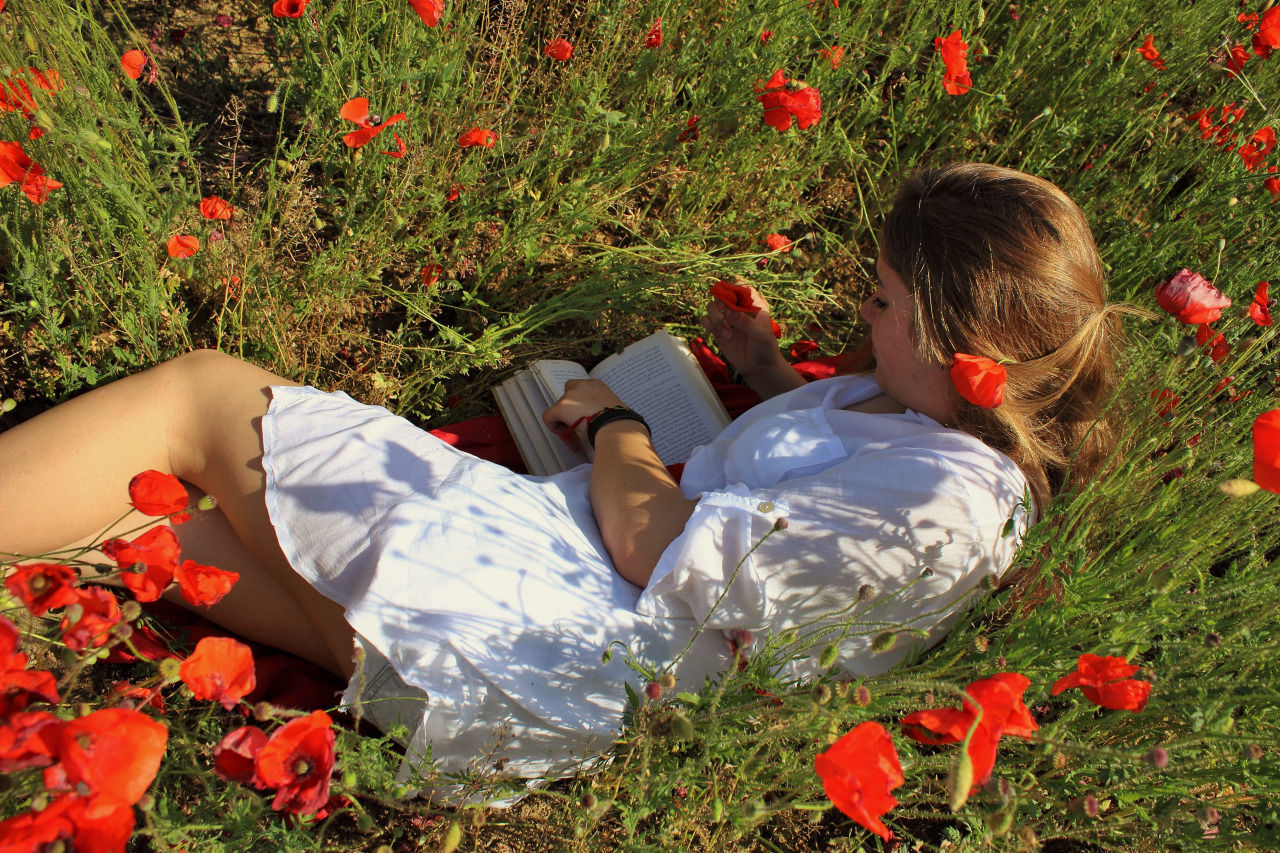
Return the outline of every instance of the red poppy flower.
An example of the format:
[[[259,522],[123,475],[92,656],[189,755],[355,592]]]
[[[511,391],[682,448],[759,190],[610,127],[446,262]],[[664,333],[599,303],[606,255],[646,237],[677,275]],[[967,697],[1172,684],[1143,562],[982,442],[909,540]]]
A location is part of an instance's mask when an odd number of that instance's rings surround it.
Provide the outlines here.
[[[935,37],[934,46],[944,62],[945,68],[943,81],[944,89],[949,95],[959,95],[968,92],[972,86],[972,80],[968,70],[966,57],[968,46],[962,39],[961,30],[957,29],[945,38]]]
[[[1256,418],[1252,427],[1252,439],[1254,455],[1253,480],[1262,488],[1280,494],[1280,409],[1274,409],[1263,413]]]
[[[147,470],[133,477],[128,486],[131,503],[138,511],[150,516],[164,516],[182,512],[189,504],[189,497],[186,489],[175,475],[153,470]],[[174,523],[180,523],[189,519],[189,513],[170,519]]]
[[[721,280],[713,283],[710,288],[710,294],[732,310],[754,315],[766,305],[761,296],[751,286],[735,284]]]
[[[912,712],[901,721],[906,735],[919,742],[932,745],[963,742],[981,709],[981,718],[968,746],[968,754],[973,766],[973,791],[986,782],[992,773],[999,738],[1004,735],[1027,737],[1038,728],[1021,696],[1031,681],[1021,674],[1009,672],[976,681],[967,686],[961,709],[947,708]]]
[[[193,605],[211,607],[223,598],[231,589],[239,579],[239,575],[234,572],[221,570],[211,566],[200,565],[188,558],[175,569],[174,576],[178,583],[180,592],[184,599]]]
[[[646,48],[654,48],[659,47],[663,43],[662,20],[660,15],[650,27],[644,39],[644,44]]]
[[[1153,44],[1153,34],[1147,34],[1144,44],[1137,48],[1137,52],[1155,68],[1158,70],[1165,70],[1165,63],[1160,54]]]
[[[272,12],[275,17],[281,17],[298,18],[302,17],[310,0],[276,0],[272,7]]]
[[[61,732],[61,764],[71,785],[83,784],[96,795],[87,812],[92,817],[96,817],[116,806],[131,806],[141,798],[155,777],[167,744],[168,734],[166,727],[139,711],[120,708],[106,708],[64,723]]]
[[[168,525],[162,525],[147,531],[132,542],[122,539],[111,539],[103,543],[102,551],[122,569],[128,569],[140,563],[146,567],[144,573],[127,572],[121,576],[122,582],[140,602],[154,602],[172,582],[180,554],[180,547],[177,537]]]
[[[437,263],[430,263],[423,267],[420,274],[422,284],[424,288],[429,288],[435,285],[438,281],[444,270],[443,266]]]
[[[408,150],[405,142],[397,133],[393,132],[393,137],[396,147],[390,150],[382,150],[381,153],[396,158],[403,158]]]
[[[547,42],[543,51],[545,55],[559,62],[567,62],[572,56],[574,48],[572,44],[563,38],[556,38]]]
[[[677,142],[684,143],[697,140],[699,135],[698,126],[700,119],[700,115],[693,115],[687,120],[686,127],[680,133],[677,138]]]
[[[0,715],[0,772],[11,773],[26,769],[50,766],[58,760],[62,720],[53,714],[43,711],[27,711],[23,710]]]
[[[0,718],[25,710],[34,700],[57,704],[60,700],[54,677],[48,671],[27,669],[27,656],[19,649],[19,633],[15,625],[0,615]]]
[[[816,341],[808,340],[797,340],[791,344],[789,350],[790,360],[793,362],[806,361],[819,350],[819,346]]]
[[[1241,74],[1244,65],[1249,58],[1249,54],[1242,44],[1237,43],[1230,48],[1226,61],[1226,70],[1229,75],[1237,77]]]
[[[121,56],[120,63],[124,72],[130,79],[138,80],[149,61],[148,56],[142,51],[138,49],[132,49],[127,51]]]
[[[0,614],[0,673],[25,669],[27,662],[27,655],[20,650],[20,634],[15,624],[10,620]]]
[[[770,30],[762,31],[759,37],[761,45],[766,45],[773,35],[773,32]]]
[[[75,600],[73,588],[78,580],[78,573],[67,565],[36,563],[16,566],[3,583],[9,592],[21,601],[30,613],[35,616],[43,615],[47,610],[61,607]]]
[[[1276,142],[1276,131],[1270,127],[1264,127],[1254,133],[1250,140],[1239,147],[1238,153],[1247,168],[1252,171],[1264,163],[1266,156],[1274,149]]]
[[[1270,177],[1264,181],[1264,187],[1271,193],[1273,197],[1280,196],[1280,178],[1274,177]],[[1277,170],[1277,166],[1271,166],[1268,171],[1273,173]]]
[[[465,148],[479,146],[487,147],[489,148],[493,147],[497,139],[497,135],[494,131],[478,127],[475,127],[465,132],[458,137],[458,146]]]
[[[1202,324],[1197,328],[1196,339],[1197,344],[1205,346],[1212,360],[1216,363],[1223,361],[1230,354],[1230,346],[1221,333],[1215,331],[1207,324]]]
[[[217,220],[230,220],[235,209],[226,201],[217,195],[213,195],[202,199],[199,205],[199,211],[204,219]]]
[[[839,69],[842,64],[845,51],[845,47],[833,45],[831,48],[822,48],[819,52],[821,57],[829,61],[832,69]]]
[[[166,247],[170,258],[183,259],[192,256],[200,249],[199,239],[192,235],[175,235],[170,237]]]
[[[257,753],[255,764],[257,777],[264,786],[274,788],[277,792],[272,804],[273,808],[297,814],[311,814],[328,802],[330,778],[334,762],[333,746],[335,737],[331,727],[331,718],[322,711],[316,711],[306,717],[293,720],[274,732],[266,744]]]
[[[85,853],[113,853],[124,850],[135,827],[135,817],[132,807],[107,805],[90,816],[92,799],[72,794],[65,794],[50,802],[43,810],[23,812],[0,823],[0,839],[4,839],[3,851],[28,851],[61,849],[81,851]]]
[[[242,698],[254,689],[256,682],[253,656],[248,646],[231,638],[214,636],[201,639],[193,652],[180,666],[180,677],[197,699],[221,702],[224,708],[230,709]]]
[[[459,197],[461,188],[457,185],[452,185],[446,193],[445,197],[447,202],[451,202],[456,201]]]
[[[122,620],[117,601],[111,593],[100,587],[76,588],[76,600],[67,606],[60,623],[63,641],[71,651],[80,651],[88,647],[100,647],[110,640],[111,629]],[[79,607],[78,616],[73,622],[67,612]]]
[[[1268,294],[1269,282],[1262,281],[1258,283],[1254,297],[1248,309],[1248,315],[1258,326],[1270,326],[1273,322],[1270,312],[1270,301]]]
[[[376,120],[369,112],[369,102],[367,98],[357,97],[346,101],[340,111],[340,116],[361,126],[361,129],[347,133],[343,137],[344,144],[352,148],[359,148],[381,133],[386,128],[408,118],[404,112],[397,113],[384,121]]]
[[[771,233],[765,237],[767,246],[771,252],[789,252],[794,247],[795,243],[785,236],[777,233]]]
[[[1253,36],[1251,45],[1255,53],[1262,59],[1267,59],[1275,49],[1280,48],[1280,6],[1273,6],[1262,14],[1258,30]]]
[[[965,400],[975,405],[985,408],[996,408],[1003,402],[1006,388],[1007,372],[1004,366],[984,356],[975,356],[957,352],[953,357],[950,374],[953,385]]]
[[[1157,390],[1153,390],[1150,394],[1151,399],[1165,403],[1159,411],[1158,415],[1163,418],[1171,414],[1181,400],[1168,388]]]
[[[860,724],[815,758],[815,770],[821,778],[826,795],[840,811],[863,827],[889,841],[893,835],[879,818],[898,805],[891,791],[905,782],[903,772],[890,735],[878,722],[868,721]]]
[[[256,775],[255,765],[257,754],[268,741],[267,734],[255,726],[243,726],[227,734],[213,749],[215,773],[225,780],[258,787],[262,786]]]
[[[764,122],[780,132],[787,130],[792,126],[793,118],[801,131],[819,122],[821,115],[821,100],[818,90],[799,81],[789,81],[780,68],[763,86],[756,84],[757,98],[764,108]]]
[[[1182,323],[1196,325],[1214,322],[1221,316],[1222,310],[1232,304],[1231,300],[1223,295],[1215,286],[1198,273],[1183,268],[1171,278],[1156,287],[1156,298],[1160,306]]]
[[[42,166],[31,159],[17,142],[0,141],[0,188],[16,181],[20,183],[22,190],[33,203],[40,204],[47,200],[49,191],[62,187],[61,183],[47,177]]]
[[[1102,707],[1114,710],[1142,711],[1146,706],[1151,688],[1150,683],[1129,678],[1140,669],[1138,665],[1129,664],[1124,657],[1114,656],[1104,657],[1086,653],[1078,658],[1077,671],[1057,680],[1050,691],[1055,696],[1068,689],[1080,687],[1088,700]]]
[[[438,23],[442,15],[444,5],[443,0],[409,0],[410,5],[428,27],[435,27]]]
[[[164,698],[159,686],[148,688],[136,685],[126,680],[121,680],[112,685],[108,695],[108,700],[117,703],[119,707],[134,709],[149,706],[163,713],[165,706]]]

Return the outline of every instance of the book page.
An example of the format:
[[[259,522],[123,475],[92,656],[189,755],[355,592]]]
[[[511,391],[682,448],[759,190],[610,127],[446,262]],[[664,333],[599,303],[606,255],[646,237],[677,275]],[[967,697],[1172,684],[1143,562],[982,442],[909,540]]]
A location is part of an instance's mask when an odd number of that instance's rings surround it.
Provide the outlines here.
[[[618,354],[605,359],[591,371],[591,376],[605,381],[626,404],[644,416],[651,428],[654,447],[664,464],[685,462],[694,448],[711,440],[731,421],[685,343],[662,330],[631,345]]]
[[[552,359],[543,359],[535,362],[528,368],[536,377],[542,388],[548,400],[548,407],[563,395],[565,384],[570,380],[588,378],[588,372],[578,363],[566,360]]]
[[[566,470],[587,461],[584,454],[572,450],[541,421],[541,414],[552,403],[546,397],[539,380],[530,370],[521,370],[493,389],[501,410],[530,474],[543,476]]]

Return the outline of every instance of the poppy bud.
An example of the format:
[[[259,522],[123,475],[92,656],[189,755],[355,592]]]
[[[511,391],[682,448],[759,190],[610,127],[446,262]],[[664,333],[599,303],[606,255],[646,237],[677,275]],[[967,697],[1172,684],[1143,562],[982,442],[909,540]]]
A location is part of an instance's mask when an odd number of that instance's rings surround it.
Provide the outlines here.
[[[876,653],[883,653],[893,649],[896,644],[896,633],[891,631],[885,631],[877,635],[873,639],[871,645],[872,651]]]
[[[37,124],[45,130],[54,130],[53,122],[47,110],[43,109],[38,109],[34,117]]]
[[[23,37],[24,43],[29,53],[36,53],[38,49],[38,44],[31,29],[24,27],[23,30]]]
[[[456,820],[449,825],[445,836],[438,849],[439,853],[453,853],[459,846],[462,839],[462,833],[460,825]]]
[[[1156,746],[1143,755],[1143,760],[1157,769],[1163,769],[1168,765],[1169,759],[1167,751],[1162,747]]]
[[[973,782],[974,769],[972,760],[967,750],[961,750],[948,775],[947,786],[949,793],[949,807],[952,812],[957,812],[963,807],[969,796],[969,792]]]
[[[986,792],[993,795],[998,795],[1004,803],[1009,800],[1012,793],[1012,786],[1006,778],[993,776],[987,781],[983,787]]]
[[[676,685],[676,679],[672,673],[664,672],[658,676],[657,683],[664,689],[673,689]]]
[[[773,529],[776,531],[781,531],[787,529],[788,525],[788,520],[784,517],[780,517],[774,521]]]
[[[371,832],[374,826],[373,817],[367,812],[360,812],[357,817],[357,828],[362,832]]]
[[[714,822],[718,822],[723,819],[724,809],[724,805],[722,800],[720,797],[716,797],[713,801],[712,806],[712,819]]]
[[[825,669],[834,665],[838,656],[839,648],[837,643],[832,643],[822,650],[819,660],[819,664],[821,668]]]
[[[602,654],[601,659],[603,664],[608,664],[611,660],[613,655],[613,651],[611,647],[605,650]]]
[[[0,404],[0,413],[6,413],[16,408],[17,404],[13,398],[5,398]]]
[[[210,511],[217,507],[217,499],[212,495],[205,494],[197,503],[197,508],[202,511]]]
[[[585,793],[580,800],[580,805],[585,809],[591,810],[595,808],[598,802],[596,796],[590,792]]]
[[[278,92],[274,91],[268,96],[266,103],[266,112],[273,115],[277,110],[279,106],[279,99]]]
[[[1214,806],[1207,806],[1202,813],[1202,820],[1209,825],[1216,825],[1220,820],[1220,813]]]
[[[148,812],[154,809],[155,802],[152,796],[144,793],[140,799],[135,803],[138,809],[144,812]]]
[[[1096,797],[1090,794],[1083,797],[1073,798],[1068,804],[1067,809],[1068,813],[1078,816],[1083,816],[1091,819],[1096,818],[1099,812],[1099,805]]]
[[[1220,491],[1232,498],[1244,497],[1255,493],[1260,490],[1260,486],[1252,480],[1237,478],[1232,478],[1219,483],[1218,487]]]
[[[993,836],[1000,837],[1006,836],[1011,828],[1014,817],[1016,813],[1016,806],[1011,804],[994,813],[988,820],[988,826]]]

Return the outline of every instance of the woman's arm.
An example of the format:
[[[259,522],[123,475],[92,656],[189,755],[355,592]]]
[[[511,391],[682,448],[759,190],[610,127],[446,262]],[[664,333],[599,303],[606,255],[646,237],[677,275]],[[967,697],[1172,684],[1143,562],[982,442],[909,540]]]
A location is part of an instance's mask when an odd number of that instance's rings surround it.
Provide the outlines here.
[[[663,551],[683,530],[698,501],[685,498],[654,450],[647,429],[637,421],[617,420],[602,426],[597,432],[594,452],[586,441],[586,419],[607,407],[623,404],[602,380],[573,380],[566,384],[565,395],[543,414],[544,422],[554,429],[574,428],[574,436],[594,462],[589,486],[592,508],[605,545],[620,576],[641,587],[646,585]]]

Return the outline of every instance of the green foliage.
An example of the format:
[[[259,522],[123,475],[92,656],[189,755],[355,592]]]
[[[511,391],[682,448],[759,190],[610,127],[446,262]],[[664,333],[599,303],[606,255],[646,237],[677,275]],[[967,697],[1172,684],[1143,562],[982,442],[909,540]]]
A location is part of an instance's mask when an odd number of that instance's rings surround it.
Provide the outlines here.
[[[1250,475],[1249,423],[1275,402],[1275,335],[1241,316],[1257,281],[1276,278],[1276,207],[1262,180],[1187,118],[1198,110],[1246,103],[1235,145],[1269,122],[1280,99],[1275,62],[1252,57],[1237,78],[1205,58],[1248,37],[1235,4],[951,3],[704,2],[448,3],[443,25],[429,30],[403,1],[314,0],[303,19],[272,19],[268,2],[233,5],[229,29],[205,14],[152,4],[12,0],[0,15],[0,66],[58,70],[68,85],[56,94],[35,91],[45,136],[31,141],[22,111],[0,113],[0,138],[16,140],[63,186],[35,206],[12,184],[0,190],[0,399],[54,400],[197,346],[217,346],[296,379],[350,392],[430,423],[493,411],[487,390],[509,366],[548,354],[585,358],[665,325],[691,335],[709,282],[746,276],[770,298],[789,341],[813,337],[831,354],[857,341],[856,313],[876,252],[876,220],[906,170],[956,159],[988,160],[1051,178],[1084,207],[1111,272],[1112,297],[1153,309],[1152,285],[1185,266],[1200,270],[1237,302],[1219,326],[1233,350],[1221,365],[1178,341],[1189,331],[1168,318],[1129,320],[1124,444],[1110,474],[1046,510],[1017,561],[1024,581],[983,601],[940,647],[907,666],[854,683],[788,684],[775,675],[796,647],[785,638],[761,638],[745,670],[654,703],[635,693],[629,727],[597,774],[545,788],[499,819],[472,808],[432,822],[428,806],[397,799],[395,743],[343,732],[335,780],[350,804],[320,823],[279,821],[262,795],[210,775],[209,749],[237,718],[195,702],[171,701],[169,757],[138,825],[156,849],[371,849],[382,843],[439,844],[457,819],[463,849],[732,849],[873,848],[879,843],[829,806],[812,768],[815,751],[862,720],[880,719],[892,732],[908,778],[887,821],[901,839],[930,848],[1031,850],[1040,838],[1134,850],[1274,849],[1280,845],[1276,659],[1280,538],[1271,494],[1228,499],[1217,485]],[[951,814],[944,782],[956,748],[916,746],[892,725],[909,711],[952,704],[965,683],[1001,670],[1027,674],[1038,736],[1001,742],[994,783]],[[1099,710],[1075,691],[1048,693],[1082,652],[1128,656],[1155,687],[1142,714]],[[813,129],[780,134],[763,125],[753,86],[779,69],[820,89],[824,116]],[[931,40],[960,27],[969,46],[973,91],[948,97]],[[367,96],[372,113],[409,116],[358,151],[344,146],[343,102]],[[158,79],[127,80],[117,58],[133,46],[153,53]],[[237,208],[230,223],[201,220],[196,204],[215,193]],[[164,245],[172,234],[196,234],[203,249],[186,261],[169,258]],[[799,241],[797,251],[756,266],[773,231]],[[494,148],[458,148],[457,135],[477,125],[499,134]],[[30,779],[0,793],[5,816],[27,806]],[[540,50],[555,35],[575,43],[573,60],[556,64]],[[1134,49],[1152,32],[1168,66],[1156,72]],[[661,14],[666,37],[660,49],[643,48],[644,31]],[[403,160],[384,156],[394,131],[408,146]],[[847,50],[838,69],[818,52],[836,44]],[[439,283],[424,285],[423,266],[442,265]],[[1096,818],[1068,806],[1094,795]],[[74,683],[91,696],[96,665]],[[1182,401],[1162,416],[1162,388]],[[697,115],[697,139],[679,140]]]

